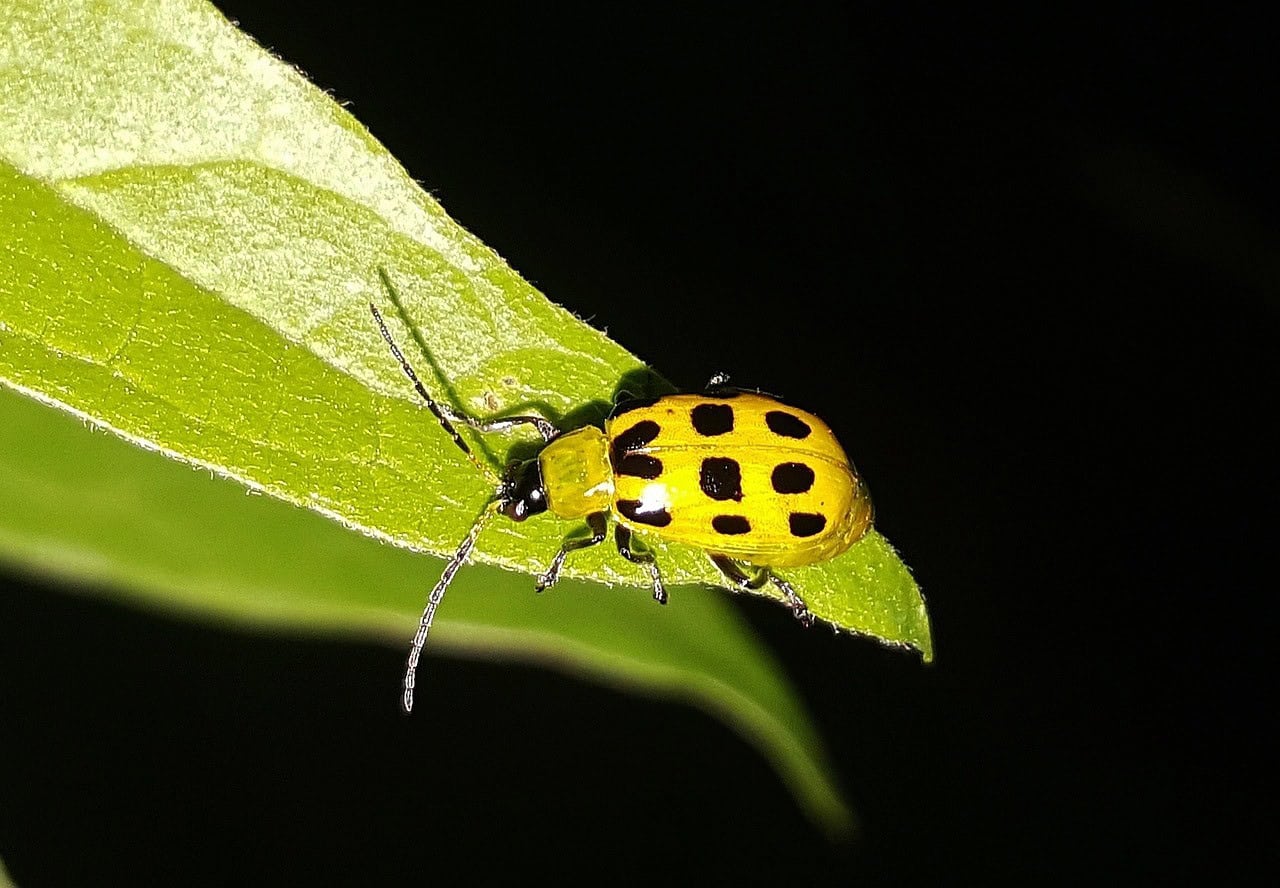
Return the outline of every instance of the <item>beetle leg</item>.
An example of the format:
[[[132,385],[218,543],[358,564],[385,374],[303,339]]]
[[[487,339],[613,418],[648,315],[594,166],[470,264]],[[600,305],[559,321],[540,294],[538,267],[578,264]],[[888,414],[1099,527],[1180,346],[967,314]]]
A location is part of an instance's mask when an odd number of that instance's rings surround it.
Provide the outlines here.
[[[507,432],[520,426],[533,426],[545,442],[558,437],[559,433],[555,426],[544,418],[535,416],[514,416],[488,420],[480,420],[442,404],[436,404],[440,411],[448,420],[465,425],[481,433],[492,433]]]
[[[501,432],[523,425],[532,425],[546,442],[554,439],[559,433],[553,424],[539,416],[516,416],[487,421],[479,420],[434,399],[421,381],[392,336],[380,312],[371,301],[369,307],[383,337],[403,371],[427,406],[453,438],[455,442],[466,454],[471,455],[470,448],[458,435],[451,423],[463,424],[482,433]],[[380,274],[404,320],[408,322],[400,302],[384,270],[379,268]]]
[[[724,555],[708,553],[712,563],[738,588],[749,591],[759,590],[769,580],[769,569],[764,567],[752,567],[752,573],[748,574],[737,561]]]
[[[710,558],[715,566],[737,587],[744,590],[755,591],[763,587],[766,582],[772,582],[786,597],[795,617],[807,628],[813,624],[814,618],[808,607],[789,582],[773,574],[768,567],[752,567],[752,573],[745,572],[740,563],[724,555],[708,553]]]
[[[814,617],[803,600],[796,592],[788,581],[770,572],[768,578],[786,597],[791,607],[794,616],[807,628],[812,626],[814,622]]]
[[[547,570],[537,577],[534,590],[539,593],[558,581],[560,572],[568,552],[596,545],[605,539],[607,531],[607,512],[598,512],[587,515],[586,520],[592,536],[566,539]]]
[[[637,547],[633,548],[633,535],[630,529],[620,524],[615,527],[615,542],[619,553],[629,561],[646,566],[650,572],[654,599],[661,604],[666,604],[668,599],[657,562],[652,552]]]
[[[729,374],[722,372],[716,372],[708,381],[702,393],[710,397],[729,397],[743,393],[759,393],[758,390],[745,388],[731,384]]]

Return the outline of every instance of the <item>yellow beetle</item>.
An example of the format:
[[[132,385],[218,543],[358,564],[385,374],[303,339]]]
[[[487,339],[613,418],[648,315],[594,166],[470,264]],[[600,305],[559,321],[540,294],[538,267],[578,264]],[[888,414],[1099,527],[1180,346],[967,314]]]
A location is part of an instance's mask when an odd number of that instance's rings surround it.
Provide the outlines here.
[[[490,517],[499,513],[518,522],[547,511],[563,519],[585,519],[590,535],[567,538],[535,585],[538,592],[557,582],[567,553],[603,542],[612,517],[617,549],[624,558],[647,567],[655,601],[666,604],[667,595],[656,559],[642,541],[645,535],[702,549],[736,588],[758,589],[770,581],[786,596],[796,617],[807,625],[813,620],[800,594],[772,569],[817,563],[841,554],[869,531],[874,511],[865,485],[828,426],[815,416],[765,395],[731,388],[725,375],[712,377],[704,394],[679,394],[619,404],[601,428],[590,426],[562,433],[541,416],[516,416],[481,422],[434,400],[404,357],[375,305],[369,306],[383,338],[420,396],[461,450],[484,473],[493,475],[474,455],[453,425],[457,423],[487,434],[531,425],[545,441],[535,458],[511,463],[498,481],[494,496],[448,563],[430,594],[409,654],[401,701],[406,712],[412,709],[417,665],[438,604]]]

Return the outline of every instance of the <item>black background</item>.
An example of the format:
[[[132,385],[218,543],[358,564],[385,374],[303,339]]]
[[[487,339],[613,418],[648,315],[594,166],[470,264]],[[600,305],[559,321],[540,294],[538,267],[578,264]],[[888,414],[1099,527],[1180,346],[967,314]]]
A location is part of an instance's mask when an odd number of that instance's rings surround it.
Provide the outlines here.
[[[430,708],[408,721],[390,703],[403,652],[379,646],[263,637],[134,611],[11,576],[0,602],[0,854],[20,884],[387,882],[585,876],[597,881],[688,878],[918,884],[1012,877],[1043,883],[1240,873],[1275,862],[1267,773],[1272,581],[1254,575],[1276,511],[1270,494],[1279,272],[1272,31],[1260,20],[1171,20],[1169,11],[1000,15],[883,5],[686,11],[466,12],[441,4],[416,12],[263,1],[221,3],[248,31],[343,100],[448,210],[538,286],[687,388],[720,369],[826,416],[872,483],[880,527],[899,548],[929,595],[937,664],[796,626],[782,607],[740,601],[811,707],[864,827],[855,845],[832,847],[810,826],[767,765],[719,722],[677,705],[638,699],[543,671],[432,659]]]

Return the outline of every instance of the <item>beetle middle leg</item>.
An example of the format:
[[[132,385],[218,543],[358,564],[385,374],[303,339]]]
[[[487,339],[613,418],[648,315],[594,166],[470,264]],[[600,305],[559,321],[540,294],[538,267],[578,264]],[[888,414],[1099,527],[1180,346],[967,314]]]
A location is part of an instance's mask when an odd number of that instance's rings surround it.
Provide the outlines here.
[[[710,558],[715,566],[740,589],[756,591],[763,587],[766,582],[771,582],[784,594],[795,618],[807,627],[812,626],[814,619],[806,604],[788,581],[776,575],[767,567],[751,566],[751,573],[746,572],[740,563],[724,555],[710,554]]]
[[[547,570],[536,578],[535,591],[539,593],[558,581],[563,563],[569,552],[589,547],[602,542],[607,533],[608,516],[604,511],[587,515],[586,522],[591,533],[590,537],[583,537],[566,539]]]
[[[668,599],[656,559],[652,552],[635,545],[635,541],[631,530],[620,524],[615,527],[615,542],[619,553],[629,561],[646,566],[650,572],[654,599],[661,604],[666,604]]]

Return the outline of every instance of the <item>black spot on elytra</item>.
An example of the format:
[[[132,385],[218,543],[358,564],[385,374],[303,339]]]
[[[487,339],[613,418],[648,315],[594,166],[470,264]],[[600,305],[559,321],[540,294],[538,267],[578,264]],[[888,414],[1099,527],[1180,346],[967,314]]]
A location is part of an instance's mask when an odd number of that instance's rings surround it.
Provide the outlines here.
[[[738,515],[716,515],[711,522],[713,529],[718,533],[724,535],[741,535],[751,532],[750,522],[746,517]]]
[[[734,427],[734,414],[732,406],[725,404],[717,404],[703,403],[694,407],[691,412],[691,420],[693,428],[701,435],[709,437],[722,435],[731,432]]]
[[[660,459],[646,454],[633,454],[622,454],[619,458],[615,455],[613,466],[615,474],[653,480],[660,476],[663,470],[663,465]]]
[[[618,511],[627,518],[635,522],[655,527],[664,527],[670,524],[672,520],[671,514],[665,507],[655,510],[651,509],[641,510],[642,503],[638,500],[618,500],[616,506]]]
[[[806,438],[812,431],[809,425],[794,415],[784,411],[774,410],[766,413],[766,421],[768,428],[776,434],[785,437],[797,439]]]
[[[808,513],[794,512],[789,515],[789,524],[791,535],[798,537],[810,537],[822,532],[827,523],[825,516],[815,513]]]
[[[613,437],[611,448],[612,457],[615,467],[626,455],[647,445],[657,437],[661,429],[657,422],[650,420],[643,420],[630,427],[623,432]]]
[[[779,494],[795,494],[807,492],[813,486],[815,479],[815,472],[805,464],[796,462],[786,462],[778,465],[773,469],[771,480],[773,488]]]
[[[700,485],[702,492],[713,500],[722,501],[731,500],[740,502],[743,497],[741,485],[741,471],[738,462],[728,458],[712,457],[702,460],[700,471]]]

